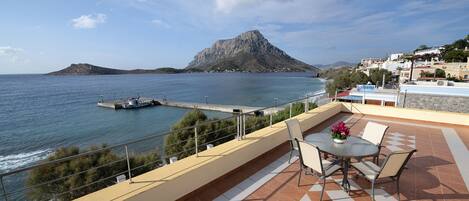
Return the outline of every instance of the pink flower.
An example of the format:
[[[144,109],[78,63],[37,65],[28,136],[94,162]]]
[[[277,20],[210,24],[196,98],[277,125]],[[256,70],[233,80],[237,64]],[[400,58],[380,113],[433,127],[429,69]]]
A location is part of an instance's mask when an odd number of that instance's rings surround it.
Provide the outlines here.
[[[348,137],[350,134],[350,130],[343,121],[341,121],[336,124],[334,124],[331,128],[331,132],[334,134],[338,134],[344,137]]]

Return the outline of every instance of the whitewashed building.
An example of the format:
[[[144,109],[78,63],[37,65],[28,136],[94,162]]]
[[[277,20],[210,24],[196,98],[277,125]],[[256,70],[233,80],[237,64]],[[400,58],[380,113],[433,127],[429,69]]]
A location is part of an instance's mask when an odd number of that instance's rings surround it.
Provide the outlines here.
[[[421,56],[431,54],[437,55],[431,59],[433,60],[431,61],[439,61],[439,58],[441,54],[444,49],[444,47],[440,47],[435,47],[427,49],[419,50],[414,52],[414,55],[418,55]]]
[[[392,61],[398,61],[402,60],[402,58],[404,54],[402,53],[393,53],[395,54],[391,54],[388,58],[388,62],[389,60]]]
[[[397,75],[399,74],[398,69],[401,69],[410,68],[411,64],[411,62],[409,61],[405,61],[403,58],[404,54],[402,53],[393,53],[395,54],[390,54],[387,60],[383,62],[382,67],[382,68],[387,70],[391,72],[395,75]]]
[[[360,64],[361,64],[360,70],[367,75],[369,75],[371,69],[381,69],[383,64],[385,61],[385,59],[381,58],[364,58],[366,59],[362,59]]]
[[[420,50],[414,52],[414,55],[418,55],[435,54],[440,55],[442,50],[445,48],[442,47],[434,47],[432,48]]]

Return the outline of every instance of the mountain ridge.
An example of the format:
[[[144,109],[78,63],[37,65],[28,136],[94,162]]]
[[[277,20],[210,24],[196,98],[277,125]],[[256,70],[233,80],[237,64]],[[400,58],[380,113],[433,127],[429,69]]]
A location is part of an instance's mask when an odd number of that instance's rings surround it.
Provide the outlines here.
[[[282,50],[273,45],[257,30],[252,30],[240,34],[234,38],[228,39],[218,40],[209,48],[205,48],[194,56],[194,58],[185,69],[198,69],[207,72],[309,72],[309,71],[317,73],[320,70],[315,67],[298,60],[290,56]]]
[[[328,64],[315,64],[313,65],[321,69],[340,68],[343,67],[351,67],[356,66],[357,63],[348,62],[344,61],[336,61],[336,62]]]
[[[131,74],[164,74],[177,73],[190,72],[183,69],[178,69],[167,67],[152,69],[138,69],[126,70],[110,68],[98,66],[86,63],[79,63],[77,64],[71,64],[70,66],[58,71],[56,71],[46,74],[49,75],[108,75]]]

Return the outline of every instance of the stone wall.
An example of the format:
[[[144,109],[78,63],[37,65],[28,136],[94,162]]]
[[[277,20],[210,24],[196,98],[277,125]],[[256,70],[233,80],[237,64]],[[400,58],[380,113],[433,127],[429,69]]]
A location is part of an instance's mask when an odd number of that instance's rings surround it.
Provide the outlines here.
[[[445,96],[439,95],[417,94],[412,94],[408,93],[405,95],[402,92],[399,97],[399,107],[412,108],[433,110],[440,111],[444,111],[464,113],[469,113],[469,97],[459,96]],[[404,97],[406,98],[404,102]]]

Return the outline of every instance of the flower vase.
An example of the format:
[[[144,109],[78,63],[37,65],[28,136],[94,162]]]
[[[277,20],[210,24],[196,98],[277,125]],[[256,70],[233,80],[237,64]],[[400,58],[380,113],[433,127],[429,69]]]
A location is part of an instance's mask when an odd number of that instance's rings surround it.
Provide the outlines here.
[[[335,138],[333,139],[334,143],[341,144],[345,143],[346,141],[346,139],[337,139]]]

